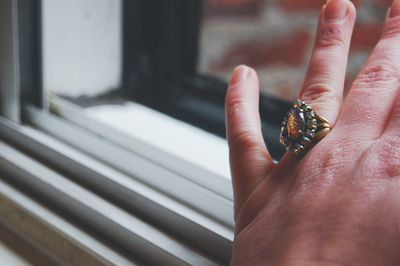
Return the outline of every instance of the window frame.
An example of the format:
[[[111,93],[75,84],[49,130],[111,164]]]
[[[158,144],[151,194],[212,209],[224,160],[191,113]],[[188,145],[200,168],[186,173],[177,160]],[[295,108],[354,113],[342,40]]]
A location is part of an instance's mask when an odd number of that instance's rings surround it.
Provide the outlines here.
[[[225,233],[215,230],[216,223],[204,216],[201,220],[196,212],[175,201],[120,174],[74,149],[36,130],[0,118],[0,172],[3,176],[3,181],[22,192],[37,203],[42,204],[53,213],[72,223],[83,231],[99,240],[120,254],[127,254],[146,263],[159,265],[162,261],[175,265],[193,264],[195,260],[201,264],[225,264],[229,263],[232,239],[228,229]],[[74,177],[70,175],[70,171],[75,171]],[[206,224],[197,222],[206,220]],[[121,183],[122,178],[128,181]],[[114,195],[111,199],[108,195]]]
[[[0,29],[0,36],[4,36],[0,45],[0,54],[9,54],[10,56],[0,60],[2,81],[0,87],[0,115],[10,120],[0,119],[0,139],[8,141],[12,146],[10,152],[23,155],[26,160],[35,165],[41,164],[39,173],[36,167],[29,169],[9,158],[5,161],[6,154],[0,152],[0,172],[6,172],[18,182],[7,180],[13,186],[28,189],[30,194],[44,193],[40,185],[51,181],[44,179],[43,173],[53,173],[66,182],[72,181],[88,191],[106,199],[110,204],[128,211],[131,216],[146,222],[157,230],[176,239],[177,246],[184,245],[197,257],[204,257],[223,264],[229,263],[234,231],[232,189],[229,182],[202,169],[182,161],[176,166],[177,159],[168,156],[148,145],[139,144],[135,139],[129,140],[110,129],[78,116],[74,110],[65,106],[60,98],[47,99],[43,91],[41,37],[41,0],[6,0],[1,2],[6,8],[0,8],[0,18],[5,19],[4,27]],[[227,84],[219,79],[200,75],[197,71],[198,48],[200,35],[202,0],[173,0],[169,1],[123,0],[123,50],[124,55],[122,84],[120,91],[125,97],[221,136],[225,137],[224,100]],[[93,228],[98,231],[105,230],[110,233],[108,242],[121,246],[125,244],[137,245],[134,241],[143,241],[144,236],[134,230],[129,232],[132,243],[126,236],[121,238],[122,227],[111,229],[95,223],[97,218],[107,224],[111,217],[103,209],[102,216],[86,217],[82,211],[92,207],[75,198],[74,205],[67,198],[74,198],[74,191],[64,191],[65,198],[61,200],[55,187],[45,192],[43,204],[50,208],[55,204],[65,215],[85,216],[85,224],[93,221]],[[261,116],[269,119],[263,120],[262,127],[267,144],[276,159],[282,154],[282,147],[277,145],[281,117],[287,109],[287,102],[262,95],[260,107]],[[135,170],[123,168],[123,162],[132,159],[147,161],[144,171],[156,171],[175,178],[166,182],[150,182],[143,176],[139,178]],[[162,241],[156,238],[148,244],[155,247],[153,253],[163,255],[167,261],[178,261],[187,256],[172,252],[166,255]],[[115,179],[115,175],[139,184],[135,189]],[[149,256],[148,251],[138,250],[139,255],[151,262],[157,262],[158,258]],[[106,154],[109,147],[122,156],[116,159]],[[79,144],[93,139],[99,145],[85,146]],[[149,154],[158,153],[158,158],[149,161]],[[55,141],[63,147],[58,150],[51,145]],[[79,154],[88,160],[78,160],[74,155]],[[177,187],[179,191],[175,193],[168,187]],[[93,166],[108,170],[103,172]],[[147,26],[154,30],[149,33]],[[78,221],[78,226],[86,227]],[[129,147],[123,147],[129,141]],[[138,202],[129,202],[136,198]],[[37,134],[44,135],[37,139]],[[66,152],[67,148],[74,152]]]
[[[15,75],[7,76],[9,81],[16,82],[2,84],[1,90],[8,93],[18,89],[12,106],[21,112],[24,125],[19,124],[20,113],[10,117],[6,111],[0,114],[10,120],[0,118],[0,139],[8,143],[1,142],[0,161],[0,173],[6,174],[4,179],[7,184],[21,191],[34,200],[39,202],[66,219],[74,218],[74,224],[97,238],[107,232],[107,239],[102,239],[107,245],[116,246],[117,252],[126,252],[126,247],[131,247],[139,258],[149,263],[170,262],[175,265],[196,263],[203,264],[229,264],[233,236],[232,201],[189,181],[185,177],[167,170],[156,162],[147,162],[141,171],[157,171],[166,175],[175,175],[177,182],[163,185],[175,187],[179,182],[185,185],[179,189],[186,192],[186,196],[177,197],[136,181],[107,162],[101,162],[62,142],[53,136],[69,135],[53,132],[59,126],[67,132],[78,132],[92,139],[103,140],[98,136],[77,125],[50,114],[46,105],[47,101],[42,94],[42,87],[40,47],[40,1],[8,0],[9,8],[0,10],[0,14],[10,12],[10,24],[6,33],[2,33],[6,40],[11,39],[13,43],[0,47],[2,51],[14,51],[7,62],[1,61],[2,66],[14,71]],[[95,199],[90,204],[85,201],[85,196],[76,197],[76,189],[90,193]],[[134,221],[149,229],[143,231],[135,227],[119,224]],[[51,177],[76,187],[70,190],[67,186],[56,187]],[[224,210],[213,208],[214,216],[204,211],[211,206],[223,206]],[[115,151],[123,149],[112,143],[108,145]],[[88,160],[78,160],[73,155],[78,153]],[[43,133],[44,127],[48,127],[53,135]],[[199,196],[192,200],[187,192]],[[219,210],[224,218],[220,220],[216,211]],[[138,160],[146,160],[145,156],[137,155]],[[54,143],[61,146],[61,150],[55,150]],[[108,209],[95,209],[106,204]],[[123,208],[122,216],[116,215]],[[8,100],[2,96],[0,102]],[[95,164],[98,168],[91,166],[90,163]],[[186,202],[185,197],[192,202]]]
[[[123,25],[124,29],[123,52],[124,56],[123,91],[128,98],[179,119],[194,125],[219,136],[225,137],[225,125],[224,102],[227,86],[226,82],[214,77],[203,75],[197,71],[201,33],[202,22],[203,0],[172,0],[167,2],[163,1],[147,1],[136,0],[132,1],[124,1]],[[279,135],[281,122],[291,104],[287,101],[266,95],[261,95],[260,104],[260,112],[262,120],[262,129],[265,141],[274,159],[280,159],[286,150],[279,143]],[[150,24],[152,31],[147,31]]]
[[[194,125],[219,136],[225,137],[224,100],[227,83],[217,78],[201,75],[197,70],[198,53],[201,30],[203,0],[172,0],[167,3],[165,1],[123,0],[123,68],[121,85],[119,92],[128,99],[142,104]],[[13,87],[13,90],[0,90],[3,96],[0,100],[0,107],[5,106],[0,113],[17,122],[21,119],[20,104],[31,104],[45,110],[49,107],[49,100],[43,90],[41,38],[41,0],[20,0],[16,1],[4,1],[11,5],[2,9],[8,9],[15,14],[11,17],[4,16],[7,31],[2,33],[8,37],[1,42],[3,54],[14,55],[1,61],[10,68],[1,68],[3,87]],[[279,159],[285,151],[278,141],[281,120],[284,116],[289,105],[287,101],[261,94],[260,105],[260,112],[262,119],[262,129],[265,141],[274,159]]]

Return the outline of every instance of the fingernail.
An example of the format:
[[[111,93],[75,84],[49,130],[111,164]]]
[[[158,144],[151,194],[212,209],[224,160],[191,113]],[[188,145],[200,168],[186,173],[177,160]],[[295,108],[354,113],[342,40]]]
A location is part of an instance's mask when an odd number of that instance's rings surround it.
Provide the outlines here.
[[[394,17],[400,15],[400,0],[394,0],[391,7],[390,12],[390,17]]]
[[[347,0],[328,0],[326,4],[325,11],[324,15],[325,19],[344,19],[347,13],[349,1]]]
[[[241,66],[236,67],[233,73],[230,83],[232,85],[244,82],[246,81],[248,72],[248,67],[243,65],[239,65]]]

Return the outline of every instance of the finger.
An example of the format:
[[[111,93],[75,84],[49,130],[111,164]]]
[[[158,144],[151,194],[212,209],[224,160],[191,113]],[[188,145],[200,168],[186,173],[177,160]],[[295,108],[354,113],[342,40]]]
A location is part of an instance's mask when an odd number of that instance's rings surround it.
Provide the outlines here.
[[[232,179],[235,197],[235,210],[239,210],[242,204],[248,196],[266,175],[273,165],[272,159],[266,147],[262,136],[259,109],[259,82],[256,72],[251,68],[244,66],[238,66],[235,70],[228,89],[225,106],[226,110],[227,140],[229,144]]]
[[[335,123],[342,102],[347,63],[351,38],[355,22],[356,14],[353,4],[347,0],[330,0],[322,10],[320,18],[314,48],[309,67],[301,94],[300,99],[311,105],[316,112],[327,119],[331,124]]]
[[[396,99],[394,102],[394,108],[389,119],[387,123],[387,133],[392,134],[393,134],[398,137],[400,137],[399,129],[400,125],[400,96],[397,89],[397,94]],[[396,27],[400,31],[400,1],[394,1],[394,2],[391,9],[389,13],[393,24],[393,27]],[[397,88],[399,88],[399,81],[397,84]],[[400,80],[400,75],[398,77]],[[399,33],[399,37],[400,39],[400,35]]]
[[[400,1],[396,0],[388,13],[383,30],[382,36],[380,40],[358,76],[348,94],[340,120],[341,124],[350,129],[359,127],[363,127],[363,134],[356,137],[359,139],[375,139],[382,135],[387,123],[398,93],[400,73],[400,52],[399,48],[400,44]]]

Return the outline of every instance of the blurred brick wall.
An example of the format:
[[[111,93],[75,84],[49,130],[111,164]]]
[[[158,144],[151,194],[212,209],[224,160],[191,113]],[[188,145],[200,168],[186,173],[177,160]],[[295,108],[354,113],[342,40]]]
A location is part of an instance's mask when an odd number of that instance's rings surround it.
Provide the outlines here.
[[[263,92],[290,100],[296,99],[304,77],[313,43],[320,8],[325,4],[325,0],[205,0],[201,50],[200,70],[205,73],[215,75],[228,79],[233,68],[239,64],[246,64],[255,68],[259,72]],[[354,32],[347,78],[346,87],[348,88],[380,36],[383,20],[388,7],[392,1],[388,0],[353,0],[357,8],[358,16]]]

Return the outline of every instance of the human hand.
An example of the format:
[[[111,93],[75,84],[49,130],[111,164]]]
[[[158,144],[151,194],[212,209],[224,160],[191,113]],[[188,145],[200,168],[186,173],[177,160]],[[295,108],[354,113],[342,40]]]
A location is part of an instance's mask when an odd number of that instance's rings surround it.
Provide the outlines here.
[[[400,0],[394,1],[386,19],[382,37],[343,101],[343,89],[351,36],[355,21],[355,9],[349,0],[330,0],[322,10],[314,50],[300,99],[311,105],[318,114],[328,119],[332,128],[331,132],[302,158],[288,153],[278,164],[274,164],[263,141],[258,110],[259,90],[257,75],[254,70],[242,65],[235,70],[226,96],[227,135],[230,148],[231,171],[234,189],[236,230],[232,260],[232,265],[400,265],[400,58]]]

